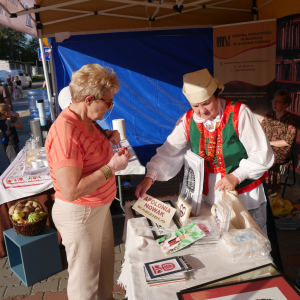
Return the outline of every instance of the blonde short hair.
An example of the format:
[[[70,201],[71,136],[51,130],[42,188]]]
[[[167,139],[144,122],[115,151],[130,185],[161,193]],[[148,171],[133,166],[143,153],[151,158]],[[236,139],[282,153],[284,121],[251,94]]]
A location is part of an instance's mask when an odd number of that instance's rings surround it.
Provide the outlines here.
[[[71,91],[72,102],[80,102],[89,95],[94,95],[95,99],[99,99],[103,97],[107,92],[111,92],[116,93],[120,89],[120,85],[118,80],[113,70],[112,69],[103,67],[97,64],[87,64],[77,71],[72,74],[72,80],[69,85],[70,93]]]
[[[0,106],[0,116],[4,116],[3,115],[11,110],[9,105],[4,103],[1,103]]]

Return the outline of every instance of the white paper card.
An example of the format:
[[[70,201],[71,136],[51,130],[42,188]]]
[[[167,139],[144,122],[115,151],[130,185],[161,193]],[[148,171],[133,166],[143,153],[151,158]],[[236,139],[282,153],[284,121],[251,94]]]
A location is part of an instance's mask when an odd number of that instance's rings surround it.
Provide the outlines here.
[[[200,209],[202,197],[204,178],[204,159],[194,153],[189,149],[184,157],[184,177],[181,190],[180,195],[192,208],[191,210],[194,215],[197,216],[200,214]]]
[[[191,210],[191,207],[180,195],[176,204],[176,215],[179,221],[182,223],[189,218]]]

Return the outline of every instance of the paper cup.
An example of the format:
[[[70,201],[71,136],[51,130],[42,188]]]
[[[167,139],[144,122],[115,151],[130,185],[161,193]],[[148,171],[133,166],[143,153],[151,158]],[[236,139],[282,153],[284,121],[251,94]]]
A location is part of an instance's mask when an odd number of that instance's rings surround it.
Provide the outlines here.
[[[48,167],[48,161],[46,160],[44,160],[43,163],[45,167]]]
[[[112,120],[113,130],[118,130],[120,134],[121,140],[126,139],[127,139],[126,134],[125,126],[125,122],[124,119],[114,119],[116,120]]]

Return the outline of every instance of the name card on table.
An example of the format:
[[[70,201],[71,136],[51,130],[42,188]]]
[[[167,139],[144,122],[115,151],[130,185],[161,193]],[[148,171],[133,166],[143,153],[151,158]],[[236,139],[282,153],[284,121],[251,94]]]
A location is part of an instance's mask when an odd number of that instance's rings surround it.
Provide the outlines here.
[[[143,198],[139,198],[132,208],[136,210],[136,211],[143,215],[152,221],[165,228],[169,228],[169,226],[174,215],[176,211],[176,209],[168,205],[161,201],[146,194]]]

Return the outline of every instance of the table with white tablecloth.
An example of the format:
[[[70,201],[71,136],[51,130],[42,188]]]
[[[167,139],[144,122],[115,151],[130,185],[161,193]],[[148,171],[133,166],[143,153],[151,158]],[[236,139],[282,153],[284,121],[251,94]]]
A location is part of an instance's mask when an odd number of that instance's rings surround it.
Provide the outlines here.
[[[122,267],[122,271],[118,282],[126,288],[127,295],[129,300],[151,300],[155,299],[166,300],[173,300],[177,299],[176,293],[181,290],[201,284],[267,264],[272,262],[269,257],[259,257],[233,262],[233,260],[224,249],[220,243],[214,252],[206,253],[202,253],[195,247],[190,247],[179,251],[171,255],[165,256],[157,243],[154,239],[146,218],[132,218],[131,207],[133,201],[125,204],[126,214],[126,236],[124,235],[126,242],[125,247],[125,260]],[[192,280],[152,287],[148,287],[145,278],[144,270],[143,266],[145,262],[149,262],[179,255],[187,255],[187,258],[197,271],[194,281]],[[170,200],[174,203],[178,198],[177,197],[163,197],[158,199],[163,201]],[[208,215],[210,209],[201,210],[204,215]]]
[[[29,197],[33,195],[38,194],[52,188],[53,184],[48,167],[43,169],[34,171],[33,169],[26,164],[26,152],[23,148],[14,160],[0,177],[0,205],[20,198]]]
[[[53,184],[48,167],[41,170],[36,170],[36,173],[31,167],[29,172],[24,172],[24,167],[26,167],[26,171],[28,171],[28,167],[26,164],[26,153],[24,149],[22,149],[14,160],[0,177],[0,205],[7,202],[26,197],[29,197],[40,193],[52,188]],[[126,146],[131,156],[129,163],[126,169],[121,171],[116,172],[119,184],[119,190],[121,189],[120,178],[121,175],[145,174],[145,167],[141,165],[136,155],[134,150],[127,139],[123,139],[120,144],[122,148]]]

